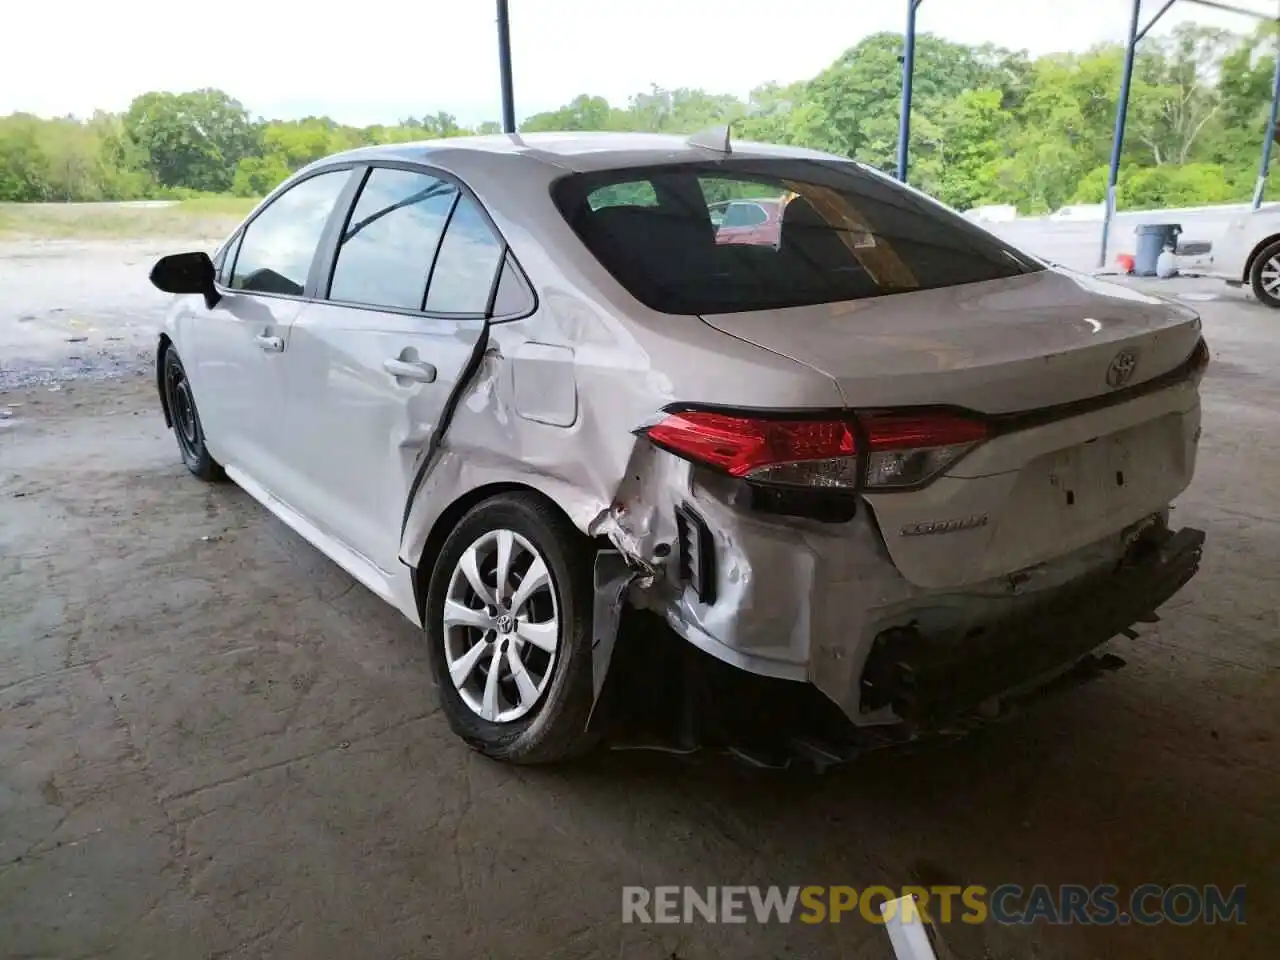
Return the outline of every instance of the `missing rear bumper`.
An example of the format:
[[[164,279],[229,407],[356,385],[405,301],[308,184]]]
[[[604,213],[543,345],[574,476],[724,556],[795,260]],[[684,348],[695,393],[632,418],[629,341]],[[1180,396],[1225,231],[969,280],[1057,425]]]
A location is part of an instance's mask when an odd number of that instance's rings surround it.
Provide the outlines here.
[[[935,729],[1001,698],[1067,670],[1116,635],[1130,631],[1133,624],[1151,620],[1156,609],[1172,597],[1198,570],[1205,536],[1202,531],[1186,528],[1174,533],[1161,529],[1139,539],[1116,569],[1087,577],[1013,616],[964,633],[926,635],[913,625],[894,627],[877,636],[862,674],[860,708],[864,714],[888,707],[908,725]]]

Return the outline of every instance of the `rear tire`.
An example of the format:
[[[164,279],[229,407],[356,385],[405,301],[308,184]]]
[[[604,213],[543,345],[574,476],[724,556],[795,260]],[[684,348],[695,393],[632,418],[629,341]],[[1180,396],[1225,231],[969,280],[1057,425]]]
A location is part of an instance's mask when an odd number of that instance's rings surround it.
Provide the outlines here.
[[[523,764],[543,764],[566,760],[589,751],[596,739],[585,732],[593,698],[591,662],[594,554],[589,542],[549,502],[529,493],[501,494],[472,508],[449,534],[434,563],[427,592],[425,626],[432,669],[450,728],[473,748],[494,759]]]
[[[1259,302],[1273,309],[1280,309],[1280,241],[1276,241],[1265,248],[1257,255],[1250,269],[1250,285],[1255,296]]]
[[[205,436],[189,381],[186,376],[184,367],[174,348],[169,346],[163,357],[163,380],[165,396],[173,431],[184,463],[189,471],[198,478],[207,482],[218,482],[227,478],[223,469],[210,455],[205,445]]]

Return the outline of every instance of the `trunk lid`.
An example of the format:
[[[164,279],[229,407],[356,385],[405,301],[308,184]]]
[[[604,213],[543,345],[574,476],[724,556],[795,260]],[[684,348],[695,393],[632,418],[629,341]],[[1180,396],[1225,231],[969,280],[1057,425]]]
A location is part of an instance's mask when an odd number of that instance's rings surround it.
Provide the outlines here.
[[[830,305],[703,317],[713,327],[792,358],[832,378],[850,409],[946,404],[988,414],[1024,413],[1095,398],[1148,381],[1183,365],[1201,337],[1198,315],[1182,306],[1067,272],[1049,270],[1019,277]],[[1183,381],[1167,388],[1084,409],[992,437],[922,489],[865,493],[894,563],[905,577],[922,588],[945,589],[968,587],[1033,568],[1110,539],[1164,509],[1191,481],[1199,435],[1199,397],[1196,382]],[[1032,578],[1046,586],[1054,576]]]
[[[1109,367],[1123,349],[1135,350],[1136,361],[1122,386],[1134,386],[1177,367],[1190,355],[1200,335],[1199,317],[1186,307],[1084,276],[1053,269],[1016,277],[832,304],[703,316],[704,322],[725,333],[795,359],[835,380],[849,408],[949,403],[985,413],[1023,412],[1094,397],[1116,389],[1108,380]]]

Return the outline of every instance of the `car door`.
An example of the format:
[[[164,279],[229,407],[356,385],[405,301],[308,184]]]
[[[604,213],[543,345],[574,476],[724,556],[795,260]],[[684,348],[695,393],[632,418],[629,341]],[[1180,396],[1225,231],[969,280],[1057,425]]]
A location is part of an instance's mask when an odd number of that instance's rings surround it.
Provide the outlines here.
[[[284,365],[292,420],[286,441],[298,511],[383,572],[396,571],[403,512],[418,460],[483,333],[505,247],[475,198],[448,177],[419,169],[374,165],[368,172],[350,216],[332,241],[333,263],[323,299],[307,306],[293,326]]]
[[[211,309],[193,297],[192,315],[183,326],[181,351],[195,390],[211,451],[224,466],[241,471],[269,491],[279,491],[286,472],[280,460],[282,411],[286,403],[280,362],[288,347],[290,327],[304,306],[321,237],[351,177],[351,167],[323,171],[291,185],[255,214],[224,248],[219,269],[219,302]]]

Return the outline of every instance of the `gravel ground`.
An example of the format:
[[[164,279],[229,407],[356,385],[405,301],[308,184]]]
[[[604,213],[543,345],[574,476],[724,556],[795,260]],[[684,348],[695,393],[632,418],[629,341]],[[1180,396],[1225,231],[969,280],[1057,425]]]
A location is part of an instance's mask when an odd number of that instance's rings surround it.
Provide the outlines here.
[[[825,776],[757,773],[714,759],[691,763],[654,755],[604,754],[571,769],[517,770],[481,760],[452,737],[438,709],[417,631],[231,485],[205,486],[186,475],[158,413],[147,366],[159,300],[144,285],[148,246],[70,244],[10,249],[0,263],[0,762],[0,958],[600,957],[680,958],[889,957],[884,931],[854,918],[830,925],[622,925],[623,884],[900,884],[917,882],[1248,885],[1246,926],[948,927],[946,938],[959,958],[1275,957],[1280,795],[1277,664],[1280,528],[1275,496],[1280,468],[1280,317],[1202,280],[1160,287],[1198,299],[1213,346],[1199,470],[1175,517],[1209,532],[1204,570],[1138,639],[1112,642],[1128,668],[1043,703],[1017,721],[949,747],[877,756]]]

